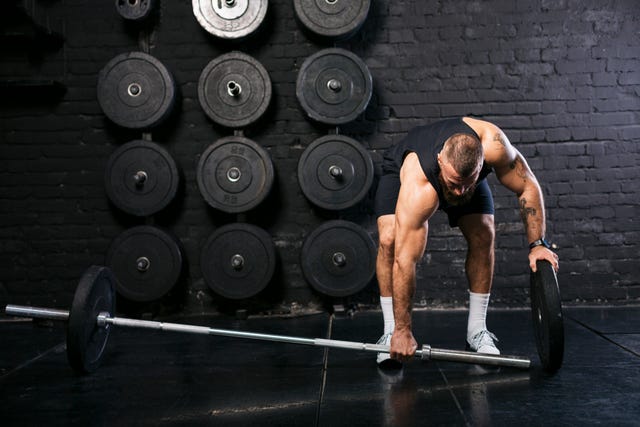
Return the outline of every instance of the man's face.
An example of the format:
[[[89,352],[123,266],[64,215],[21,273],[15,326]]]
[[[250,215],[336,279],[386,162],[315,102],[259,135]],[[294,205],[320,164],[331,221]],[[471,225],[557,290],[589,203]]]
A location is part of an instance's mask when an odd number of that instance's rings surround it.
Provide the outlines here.
[[[443,192],[445,200],[450,204],[456,206],[463,205],[469,202],[473,195],[476,187],[476,183],[479,175],[479,170],[470,176],[465,178],[461,177],[449,163],[443,161],[439,158],[440,172],[438,176]]]

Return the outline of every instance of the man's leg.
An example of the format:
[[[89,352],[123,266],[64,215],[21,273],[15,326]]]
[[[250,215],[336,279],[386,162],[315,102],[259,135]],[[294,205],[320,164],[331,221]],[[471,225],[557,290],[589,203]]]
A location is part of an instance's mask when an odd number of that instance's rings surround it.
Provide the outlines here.
[[[395,237],[395,215],[383,215],[378,218],[377,222],[379,238],[379,243],[376,264],[376,273],[380,291],[380,295],[384,297],[392,297],[392,274],[394,253]]]
[[[494,336],[487,331],[486,322],[486,317],[493,277],[495,253],[494,248],[495,234],[494,217],[490,214],[469,214],[459,218],[458,224],[468,244],[468,251],[465,266],[470,292],[470,304],[467,331],[467,340],[473,349],[480,352],[499,353],[493,342]]]
[[[495,253],[494,248],[495,235],[494,216],[489,214],[470,214],[462,217],[458,220],[458,225],[464,236],[468,245],[468,250],[465,266],[470,292],[485,294],[490,293],[491,289],[494,270],[494,257]]]
[[[394,256],[395,232],[395,215],[383,215],[377,219],[379,238],[379,244],[376,262],[376,276],[379,284],[381,307],[383,312],[384,324],[384,334],[392,333],[395,326],[392,302],[392,275]]]
[[[378,344],[390,345],[391,339],[391,335],[395,327],[395,323],[393,311],[393,276],[392,276],[394,257],[395,233],[395,215],[384,215],[379,217],[377,222],[379,235],[379,244],[376,262],[376,274],[379,285],[380,295],[380,301],[383,315],[384,329],[382,337],[378,340]],[[384,369],[397,369],[403,365],[396,360],[390,358],[389,353],[378,353],[377,358],[377,362],[380,367]]]

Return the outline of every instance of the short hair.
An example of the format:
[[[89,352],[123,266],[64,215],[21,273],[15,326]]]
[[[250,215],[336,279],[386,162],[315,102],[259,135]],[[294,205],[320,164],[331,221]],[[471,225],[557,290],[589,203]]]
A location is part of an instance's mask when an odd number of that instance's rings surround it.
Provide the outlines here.
[[[457,173],[464,177],[469,177],[475,172],[484,159],[483,148],[479,139],[473,135],[462,133],[456,133],[447,139],[444,144],[442,151],[445,161],[451,164]]]

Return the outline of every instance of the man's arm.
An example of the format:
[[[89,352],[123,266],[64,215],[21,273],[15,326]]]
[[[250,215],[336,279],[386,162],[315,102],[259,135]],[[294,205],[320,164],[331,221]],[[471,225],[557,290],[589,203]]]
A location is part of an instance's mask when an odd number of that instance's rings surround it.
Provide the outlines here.
[[[485,138],[492,137],[485,147],[485,160],[493,167],[500,182],[517,195],[520,213],[526,232],[529,244],[545,236],[546,226],[544,204],[542,192],[538,182],[521,153],[513,147],[504,133],[497,126],[490,126],[488,130],[488,135],[483,135],[483,146],[485,142]],[[558,266],[558,258],[556,254],[543,246],[539,246],[532,249],[529,254],[529,260],[531,269],[536,272],[536,261],[545,259],[551,263],[557,272]]]
[[[415,353],[417,344],[413,336],[411,319],[412,305],[416,282],[416,264],[423,255],[426,245],[428,226],[427,221],[436,210],[438,206],[437,194],[424,175],[416,155],[410,153],[405,160],[400,174],[401,186],[395,213],[395,254],[393,268],[393,295],[395,327],[391,343],[390,357],[402,360],[409,360]]]

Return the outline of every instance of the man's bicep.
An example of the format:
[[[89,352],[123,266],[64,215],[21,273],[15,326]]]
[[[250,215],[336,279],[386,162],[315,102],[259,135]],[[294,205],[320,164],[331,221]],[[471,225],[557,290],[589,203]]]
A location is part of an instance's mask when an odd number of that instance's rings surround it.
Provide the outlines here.
[[[412,181],[406,182],[401,186],[396,207],[396,224],[410,229],[420,228],[433,214],[437,210],[438,204],[437,194],[427,180],[422,183],[417,183]]]
[[[437,208],[437,196],[434,189],[428,184],[424,186],[417,186],[409,184],[401,187],[396,212],[396,256],[408,260],[415,260],[421,257],[425,249],[427,228],[427,221],[433,214]]]
[[[507,164],[500,167],[496,167],[495,170],[497,177],[503,185],[518,195],[523,193],[529,184],[537,184],[537,180],[531,171],[525,159],[518,151],[514,149],[516,154],[514,159]]]

